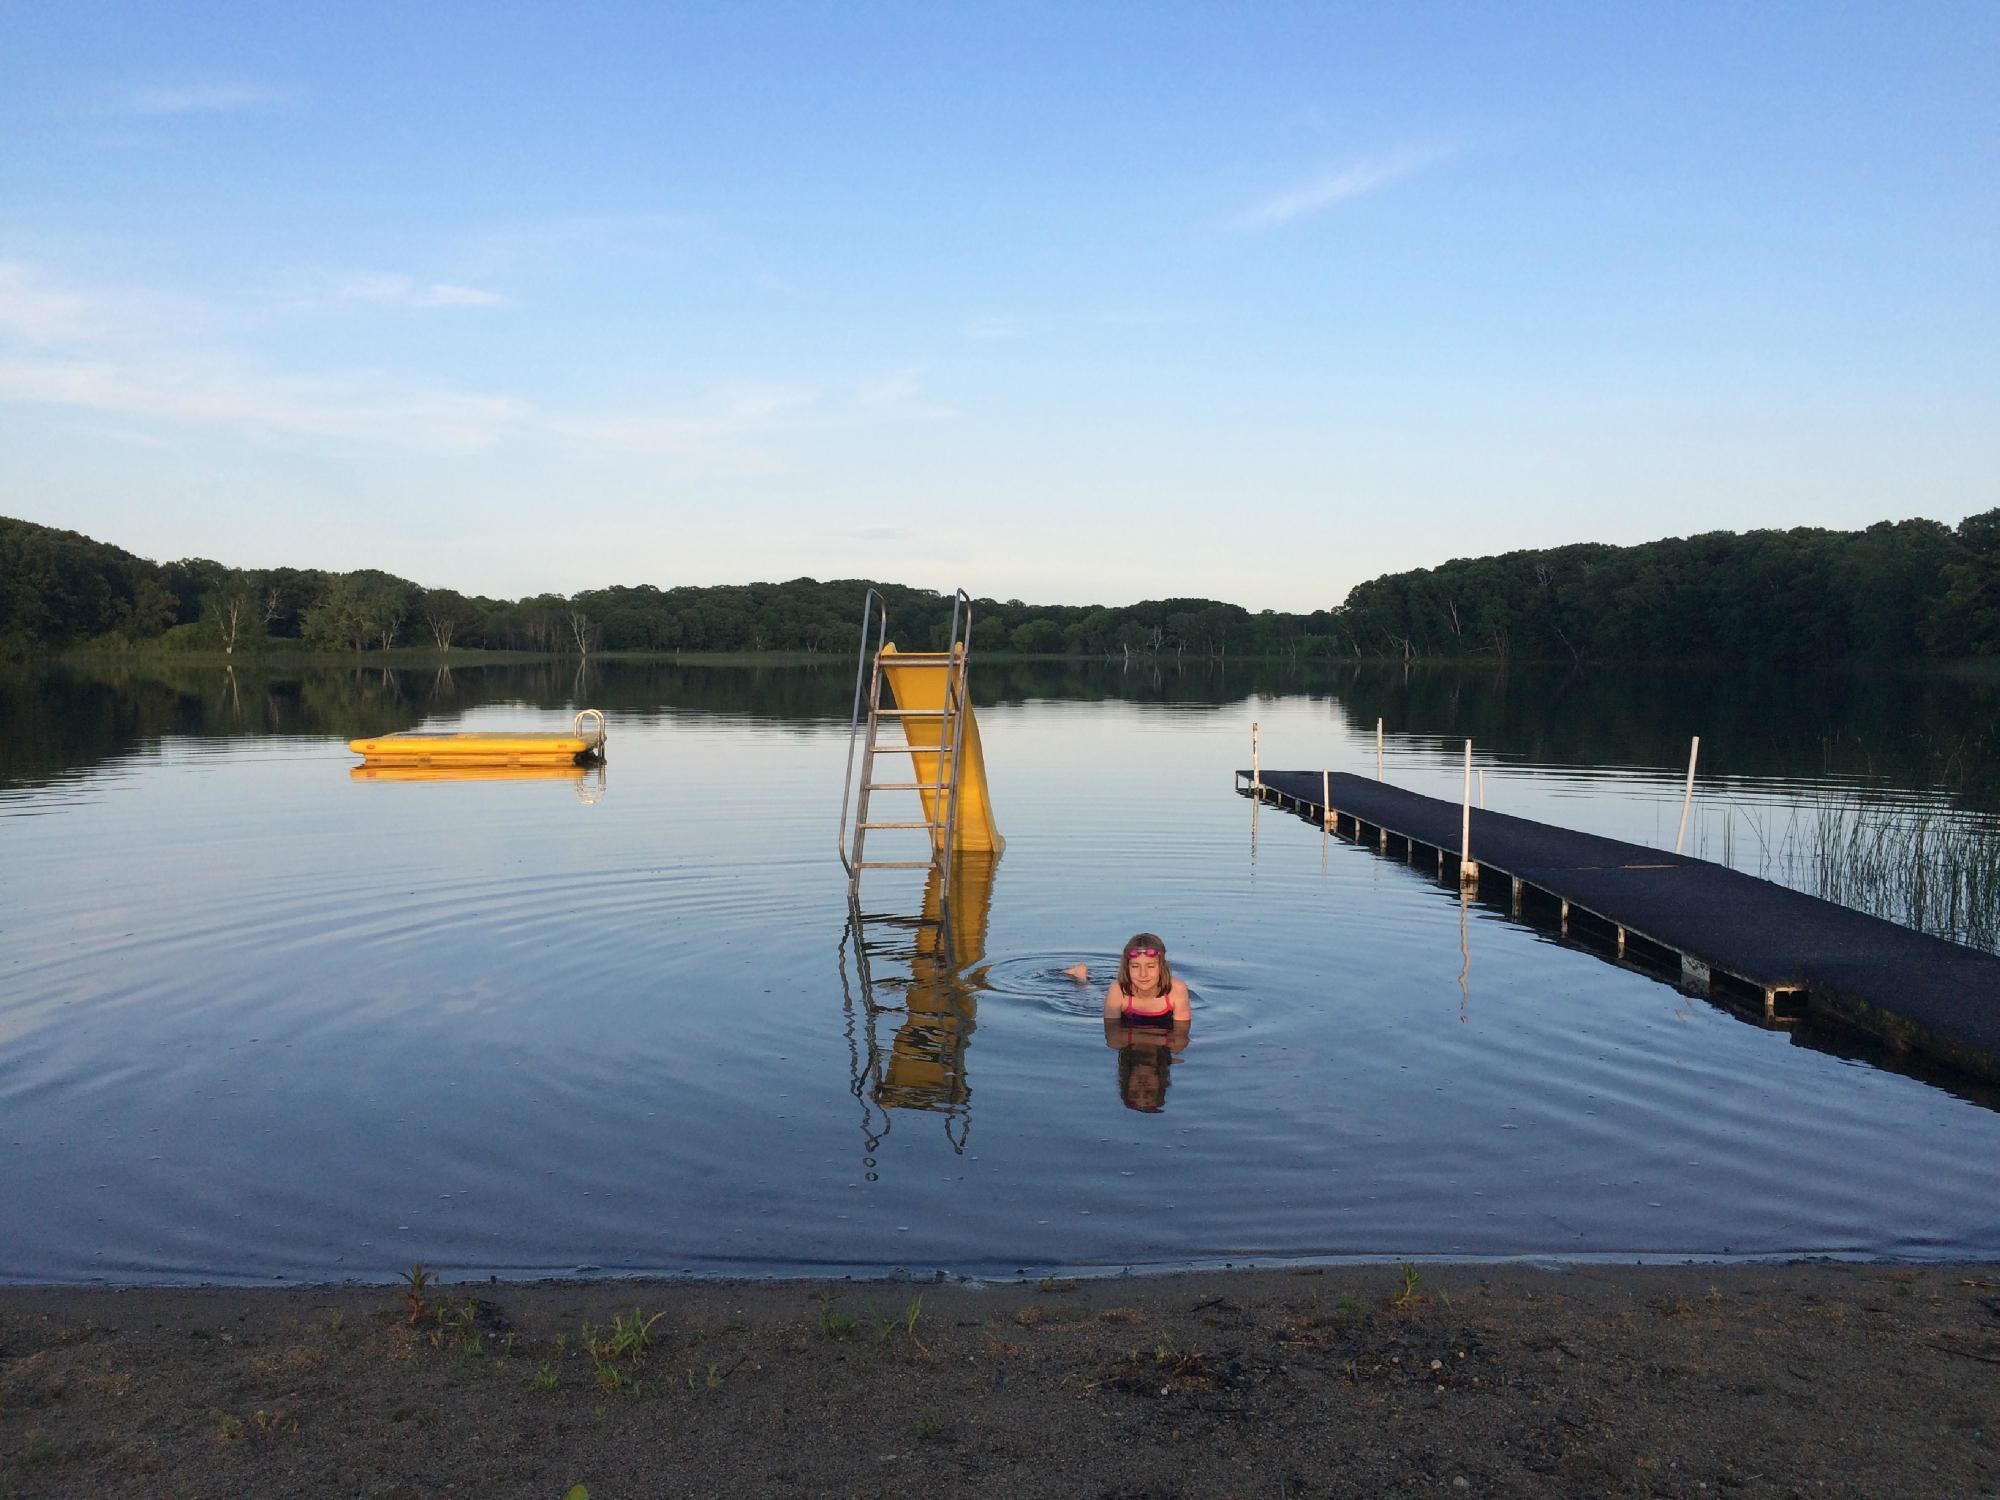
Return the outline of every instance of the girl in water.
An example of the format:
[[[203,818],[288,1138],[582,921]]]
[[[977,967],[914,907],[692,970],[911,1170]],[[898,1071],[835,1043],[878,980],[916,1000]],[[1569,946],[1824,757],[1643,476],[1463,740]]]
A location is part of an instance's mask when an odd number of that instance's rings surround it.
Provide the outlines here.
[[[1170,1028],[1187,1025],[1190,1015],[1187,985],[1172,976],[1163,941],[1157,934],[1142,932],[1129,939],[1122,950],[1117,977],[1106,991],[1103,1011],[1105,1022]],[[1064,971],[1074,979],[1088,982],[1088,966],[1080,963]]]

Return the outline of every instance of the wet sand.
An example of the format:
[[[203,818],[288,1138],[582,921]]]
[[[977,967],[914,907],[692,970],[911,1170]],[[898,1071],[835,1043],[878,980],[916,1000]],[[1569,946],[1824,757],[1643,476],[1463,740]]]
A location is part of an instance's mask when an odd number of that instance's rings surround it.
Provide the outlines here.
[[[1727,1267],[1344,1267],[1020,1283],[622,1281],[441,1284],[410,1303],[386,1287],[265,1290],[0,1288],[0,1496],[562,1496],[581,1483],[593,1500],[646,1496],[1391,1496],[1956,1497],[2000,1494],[2000,1267],[1807,1264]]]

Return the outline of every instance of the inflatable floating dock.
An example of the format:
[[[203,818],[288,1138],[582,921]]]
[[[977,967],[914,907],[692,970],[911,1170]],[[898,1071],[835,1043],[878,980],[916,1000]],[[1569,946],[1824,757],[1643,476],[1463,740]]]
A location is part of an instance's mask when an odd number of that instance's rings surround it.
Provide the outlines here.
[[[596,764],[602,760],[607,736],[603,712],[588,708],[576,714],[571,732],[511,733],[448,732],[442,733],[414,732],[351,740],[348,748],[365,759],[363,768],[451,769],[545,767],[563,768]]]

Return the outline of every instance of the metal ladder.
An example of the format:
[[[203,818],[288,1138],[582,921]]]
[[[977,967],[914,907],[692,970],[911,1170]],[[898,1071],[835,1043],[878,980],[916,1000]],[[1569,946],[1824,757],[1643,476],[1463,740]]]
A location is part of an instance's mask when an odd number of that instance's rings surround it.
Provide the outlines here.
[[[883,705],[883,649],[887,640],[886,604],[872,586],[865,598],[837,849],[855,893],[864,869],[937,869],[949,888],[956,827],[959,781],[956,771],[963,748],[972,606],[963,589],[955,590],[949,638],[944,652],[897,652],[888,659],[898,666],[944,669],[946,685],[941,708],[923,709]],[[929,859],[868,860],[865,856],[867,834],[875,830],[920,830],[928,832],[932,848]],[[871,796],[876,791],[918,792],[919,812],[926,811],[922,792],[931,792],[930,814],[914,819],[870,820]],[[882,745],[879,731],[883,720],[941,720],[937,747],[902,745]],[[911,755],[910,780],[876,781],[876,756],[883,753]],[[936,753],[934,780],[915,780],[916,755]],[[856,747],[860,749],[860,780],[855,780]],[[855,814],[849,841],[849,806]]]

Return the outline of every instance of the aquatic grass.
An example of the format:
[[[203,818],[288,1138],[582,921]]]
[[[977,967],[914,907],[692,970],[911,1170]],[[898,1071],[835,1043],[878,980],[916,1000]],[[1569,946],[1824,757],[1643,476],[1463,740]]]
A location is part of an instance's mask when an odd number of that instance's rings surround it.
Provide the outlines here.
[[[2000,952],[2000,819],[1937,801],[1914,804],[1891,789],[1870,785],[1772,807],[1756,808],[1729,801],[1719,862],[1919,931],[1990,952]],[[1739,819],[1756,841],[1756,849],[1738,851],[1735,834]]]
[[[1866,791],[1841,802],[1818,805],[1808,831],[1807,864],[1814,894],[1940,937],[1990,951],[2000,950],[2000,828],[1991,821],[1938,807],[1897,807]]]

